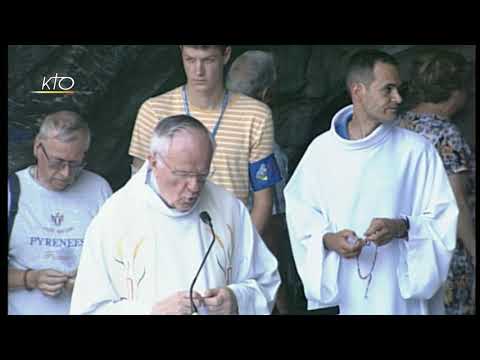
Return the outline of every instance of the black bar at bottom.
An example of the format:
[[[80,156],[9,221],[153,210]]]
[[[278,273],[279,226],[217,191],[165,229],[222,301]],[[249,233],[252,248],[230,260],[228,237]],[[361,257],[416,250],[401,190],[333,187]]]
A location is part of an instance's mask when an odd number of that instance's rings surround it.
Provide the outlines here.
[[[305,313],[308,315],[338,315],[339,313],[339,306],[333,306],[335,307],[330,307],[312,310],[309,310]]]

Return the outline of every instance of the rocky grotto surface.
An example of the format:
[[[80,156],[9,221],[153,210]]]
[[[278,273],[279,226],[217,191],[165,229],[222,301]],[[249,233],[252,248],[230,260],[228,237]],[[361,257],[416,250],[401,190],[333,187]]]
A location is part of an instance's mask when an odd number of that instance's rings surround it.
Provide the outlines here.
[[[183,83],[185,78],[180,59],[179,48],[175,45],[10,45],[8,51],[8,173],[22,168],[34,161],[32,154],[32,140],[38,129],[40,119],[49,112],[62,109],[72,109],[84,115],[92,131],[92,144],[88,156],[88,168],[106,177],[115,190],[122,186],[130,176],[128,148],[131,134],[138,109],[147,98],[160,94]],[[426,46],[410,45],[259,45],[255,46],[233,46],[233,59],[245,51],[255,49],[271,51],[275,53],[278,69],[278,80],[275,86],[272,106],[276,140],[288,155],[291,174],[309,144],[316,136],[329,128],[332,115],[341,107],[349,103],[343,80],[346,62],[351,54],[362,47],[378,48],[396,56],[400,60],[402,78],[406,81],[408,67],[415,54]],[[31,91],[41,90],[43,81],[57,75],[74,79],[75,95],[36,94]],[[460,115],[459,124],[469,142],[473,144],[474,91],[471,95],[465,111]],[[475,47],[464,45],[440,45],[463,54],[474,64]],[[68,79],[62,82],[64,87],[68,84]]]

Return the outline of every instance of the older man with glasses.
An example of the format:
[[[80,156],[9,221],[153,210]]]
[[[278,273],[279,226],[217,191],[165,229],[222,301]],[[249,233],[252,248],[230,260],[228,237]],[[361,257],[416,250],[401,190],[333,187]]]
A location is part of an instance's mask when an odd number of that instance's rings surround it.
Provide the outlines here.
[[[215,148],[215,141],[206,127],[199,121],[188,115],[174,115],[159,122],[154,130],[146,163],[130,180],[127,184],[110,198],[87,230],[84,252],[81,259],[71,307],[71,314],[150,314],[154,315],[173,314],[267,314],[271,312],[280,280],[275,259],[259,236],[246,207],[233,194],[206,179],[212,171],[211,164]]]
[[[71,295],[83,243],[84,234],[90,222],[104,202],[112,193],[110,186],[102,177],[84,169],[86,165],[84,159],[90,143],[90,132],[87,124],[77,113],[69,111],[60,111],[45,116],[32,148],[38,163],[17,172],[9,177],[8,192],[8,221],[9,227],[8,314],[69,314]]]

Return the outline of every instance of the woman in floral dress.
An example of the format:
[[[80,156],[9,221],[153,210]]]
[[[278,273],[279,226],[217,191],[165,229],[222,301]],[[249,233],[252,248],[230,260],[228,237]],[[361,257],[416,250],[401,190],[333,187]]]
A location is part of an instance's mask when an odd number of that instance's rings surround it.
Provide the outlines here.
[[[445,302],[446,314],[475,314],[474,286],[475,280],[475,228],[473,224],[474,220],[475,194],[475,160],[474,155],[457,126],[451,122],[452,117],[462,109],[466,102],[469,74],[467,62],[460,54],[442,50],[422,54],[413,64],[411,76],[405,96],[406,102],[410,110],[400,116],[399,126],[412,130],[424,136],[434,144],[442,159],[459,207],[459,217],[457,246],[453,256],[447,281],[445,285]]]

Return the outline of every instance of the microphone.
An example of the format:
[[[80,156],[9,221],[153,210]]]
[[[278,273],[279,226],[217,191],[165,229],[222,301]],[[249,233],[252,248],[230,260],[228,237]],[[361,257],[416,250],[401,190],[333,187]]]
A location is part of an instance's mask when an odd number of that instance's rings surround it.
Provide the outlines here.
[[[210,244],[199,268],[194,278],[190,287],[190,299],[192,315],[198,315],[198,310],[193,300],[193,288],[201,270],[208,256],[208,255],[212,248],[214,243],[215,243],[215,234],[214,232],[212,223],[211,218],[207,211],[202,211],[199,215],[203,223],[210,226],[210,227],[213,237],[211,244]]]
[[[199,215],[203,223],[204,222],[206,224],[211,226],[211,218],[208,212],[204,211],[199,214]]]

